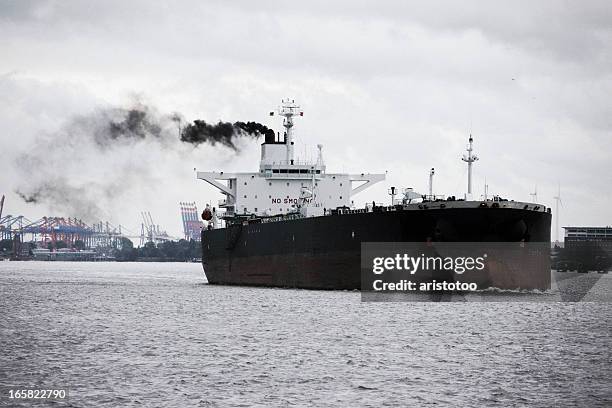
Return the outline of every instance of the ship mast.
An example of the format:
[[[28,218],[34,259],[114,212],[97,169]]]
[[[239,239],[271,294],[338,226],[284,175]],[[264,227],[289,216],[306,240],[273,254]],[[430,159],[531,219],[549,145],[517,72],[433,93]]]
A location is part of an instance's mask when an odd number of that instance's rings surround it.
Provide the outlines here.
[[[470,199],[472,194],[472,163],[478,160],[478,158],[473,152],[473,139],[470,133],[469,143],[466,149],[468,155],[463,155],[462,160],[463,161],[467,162],[468,166],[467,194],[465,199]]]
[[[558,185],[558,191],[557,195],[553,198],[556,202],[556,206],[555,211],[556,215],[555,220],[555,242],[559,243],[559,205],[562,204],[560,190],[560,182]]]
[[[535,188],[533,193],[530,193],[530,195],[532,198],[532,202],[535,203],[537,202],[537,185],[535,185]]]
[[[292,129],[294,124],[293,121],[293,116],[298,115],[303,116],[303,112],[298,110],[301,108],[297,105],[293,99],[283,99],[282,104],[279,110],[279,115],[284,116],[283,125],[285,128],[286,159],[288,165],[294,165],[294,147],[293,134]]]
[[[435,173],[435,169],[432,167],[429,174],[429,200],[434,201],[433,188],[433,178]]]

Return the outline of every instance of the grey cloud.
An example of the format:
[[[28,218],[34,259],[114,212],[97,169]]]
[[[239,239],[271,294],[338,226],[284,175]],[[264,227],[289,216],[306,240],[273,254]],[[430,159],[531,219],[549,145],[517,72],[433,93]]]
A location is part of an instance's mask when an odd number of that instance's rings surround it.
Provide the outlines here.
[[[168,110],[191,110],[193,117],[207,117],[216,120],[230,117],[258,119],[283,96],[294,95],[307,109],[307,115],[297,128],[299,143],[324,142],[330,166],[340,170],[390,170],[390,182],[416,186],[426,184],[425,168],[440,166],[439,188],[459,194],[465,184],[459,159],[466,134],[473,129],[482,158],[475,170],[479,186],[484,176],[503,194],[526,199],[535,182],[545,198],[546,188],[566,179],[567,219],[579,222],[609,219],[612,215],[593,204],[594,211],[582,211],[575,203],[602,190],[601,186],[611,182],[612,165],[605,156],[612,139],[609,96],[612,89],[612,47],[611,8],[607,2],[413,2],[320,1],[302,2],[205,1],[181,2],[110,1],[106,2],[54,1],[48,2],[14,2],[0,9],[1,71],[17,70],[41,81],[35,97],[28,98],[14,85],[0,84],[5,96],[21,98],[19,104],[0,104],[0,117],[35,118],[52,126],[60,122],[62,105],[80,93],[67,91],[72,86],[87,88],[87,93],[117,102],[119,92],[139,91],[151,95]],[[224,162],[239,171],[256,167],[257,150],[254,144],[243,152],[253,161]],[[198,164],[209,169],[219,160]],[[34,124],[28,123],[20,126],[28,133]],[[380,199],[366,194],[357,200]],[[8,127],[18,128],[14,120]]]
[[[545,56],[567,62],[580,62],[587,58],[602,70],[611,57],[607,45],[612,39],[612,29],[608,23],[612,18],[612,12],[605,2],[572,2],[560,4],[555,1],[529,2],[434,2],[416,5],[409,2],[387,2],[374,6],[369,2],[309,2],[305,3],[251,2],[182,2],[178,4],[141,2],[26,2],[18,9],[14,4],[6,13],[10,22],[12,16],[20,22],[8,32],[37,37],[43,33],[52,37],[83,35],[115,42],[118,47],[130,45],[140,52],[150,50],[185,57],[217,58],[247,64],[311,69],[346,70],[351,65],[358,73],[360,69],[371,75],[376,72],[401,74],[401,68],[411,56],[414,64],[423,54],[411,55],[410,48],[418,49],[423,36],[431,37],[433,46],[444,40],[450,48],[470,46],[462,42],[462,36],[479,32],[484,42],[490,41],[506,48],[513,59],[512,50]],[[24,16],[31,16],[31,29],[23,28]]]

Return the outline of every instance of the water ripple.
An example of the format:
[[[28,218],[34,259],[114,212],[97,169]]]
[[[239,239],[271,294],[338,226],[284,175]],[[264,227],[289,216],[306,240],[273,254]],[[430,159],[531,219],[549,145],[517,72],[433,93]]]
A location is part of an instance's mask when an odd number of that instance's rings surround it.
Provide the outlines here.
[[[384,406],[610,406],[612,308],[609,303],[373,303],[361,303],[360,293],[208,286],[198,264],[159,264],[7,262],[0,264],[0,386],[67,386],[70,390],[70,401],[53,405],[79,407],[154,406]]]

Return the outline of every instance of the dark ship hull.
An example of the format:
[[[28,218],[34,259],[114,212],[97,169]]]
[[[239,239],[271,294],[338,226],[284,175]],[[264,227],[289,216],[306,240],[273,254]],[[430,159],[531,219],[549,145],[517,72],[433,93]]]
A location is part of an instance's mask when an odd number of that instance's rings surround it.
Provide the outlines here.
[[[452,203],[438,204],[436,208],[416,205],[378,208],[369,212],[361,210],[316,217],[268,221],[260,218],[233,224],[226,228],[202,231],[202,262],[209,283],[216,284],[347,290],[361,289],[361,242],[420,242],[433,241],[456,242],[550,242],[551,213],[535,207],[517,203],[507,208],[496,206],[479,206],[479,201],[469,208],[470,202],[464,202],[463,206],[452,208]],[[548,289],[550,285],[550,267],[533,269],[490,271],[480,280],[484,286],[505,289]]]

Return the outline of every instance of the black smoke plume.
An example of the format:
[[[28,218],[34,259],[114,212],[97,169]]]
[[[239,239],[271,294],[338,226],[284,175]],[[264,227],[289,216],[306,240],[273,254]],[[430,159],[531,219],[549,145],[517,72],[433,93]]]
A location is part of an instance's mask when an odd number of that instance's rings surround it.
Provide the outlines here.
[[[14,191],[19,195],[20,199],[21,198],[27,203],[38,203],[38,202],[40,198],[40,192],[36,191],[28,194],[22,192],[18,189]]]
[[[57,132],[40,135],[33,146],[17,156],[14,162],[17,171],[26,182],[13,189],[25,202],[48,206],[51,210],[78,217],[88,222],[106,218],[105,214],[123,210],[125,198],[149,194],[164,185],[172,184],[174,178],[188,179],[192,175],[184,175],[181,170],[171,164],[181,160],[199,161],[209,153],[202,146],[220,144],[238,153],[241,138],[274,137],[274,131],[257,122],[220,122],[216,124],[209,124],[202,120],[196,120],[182,128],[183,118],[179,113],[163,114],[150,105],[137,101],[128,108],[117,107],[101,108],[85,115],[76,116],[63,125]],[[214,158],[227,156],[214,154]]]
[[[219,143],[237,151],[234,141],[237,137],[244,136],[248,136],[254,138],[265,136],[274,138],[274,131],[266,126],[256,122],[238,122],[232,123],[219,121],[217,124],[210,124],[202,120],[195,120],[192,124],[188,124],[181,133],[181,141],[197,145],[203,143],[209,143],[213,145]]]
[[[27,187],[30,191],[25,191],[18,189],[15,191],[26,203],[39,204],[43,203],[50,204],[52,207],[62,211],[69,211],[67,214],[72,217],[76,216],[90,221],[99,220],[103,213],[100,203],[99,197],[94,197],[90,189],[95,189],[102,191],[102,195],[108,195],[108,191],[104,191],[104,186],[94,182],[92,185],[72,185],[69,179],[61,176],[51,176],[48,179],[33,183]]]
[[[115,139],[122,137],[137,137],[143,139],[148,136],[159,137],[162,131],[162,128],[156,119],[152,117],[147,108],[142,107],[122,111],[123,115],[118,121],[111,120],[108,125],[109,129],[108,128],[110,138]]]

